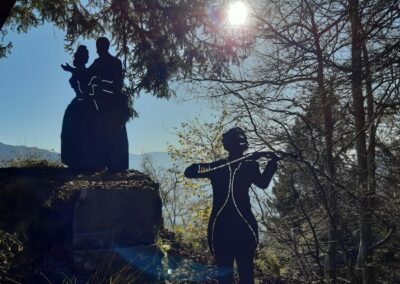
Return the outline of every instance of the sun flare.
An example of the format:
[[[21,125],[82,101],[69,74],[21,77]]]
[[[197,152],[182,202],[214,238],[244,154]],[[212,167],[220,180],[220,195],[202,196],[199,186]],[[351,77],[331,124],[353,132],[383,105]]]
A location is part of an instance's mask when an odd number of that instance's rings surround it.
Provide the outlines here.
[[[233,25],[242,25],[245,23],[248,13],[248,9],[246,5],[242,2],[238,1],[231,4],[228,11],[228,19],[230,24]]]

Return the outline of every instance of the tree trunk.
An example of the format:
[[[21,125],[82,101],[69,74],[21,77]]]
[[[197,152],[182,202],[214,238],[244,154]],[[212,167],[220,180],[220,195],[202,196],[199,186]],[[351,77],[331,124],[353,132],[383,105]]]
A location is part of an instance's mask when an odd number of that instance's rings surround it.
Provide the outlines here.
[[[3,26],[10,14],[12,9],[14,6],[16,2],[16,0],[1,0],[0,7],[0,32]]]
[[[320,96],[324,118],[324,131],[325,153],[325,168],[329,177],[330,181],[327,181],[325,187],[327,189],[328,205],[327,211],[328,219],[328,249],[325,266],[325,276],[327,280],[327,283],[336,284],[337,282],[337,249],[338,239],[337,226],[338,220],[337,197],[333,183],[335,179],[335,173],[333,161],[333,132],[332,103],[332,96],[328,93],[325,85],[324,66],[323,55],[320,43],[319,31],[314,18],[314,14],[310,8],[311,20],[313,29],[314,43],[316,50],[316,54],[318,63],[317,70],[318,96]]]
[[[375,115],[373,94],[372,83],[372,75],[370,66],[369,61],[368,50],[364,41],[363,46],[363,56],[365,64],[365,83],[367,98],[367,116],[369,125],[368,130],[367,166],[368,170],[368,184],[367,191],[364,197],[362,202],[366,204],[365,220],[367,224],[370,231],[369,236],[368,249],[371,250],[367,252],[372,263],[373,260],[373,251],[371,251],[372,243],[372,211],[374,208],[375,203],[376,185],[376,164],[375,160],[376,156],[376,126],[375,121],[376,117]],[[370,264],[370,271],[374,269]],[[374,278],[375,280],[375,275],[372,275]],[[371,272],[374,274],[374,271]]]
[[[368,169],[368,198],[370,199],[370,203],[371,209],[373,208],[376,189],[376,173],[375,175],[376,165],[375,159],[376,153],[376,128],[375,121],[377,118],[375,115],[372,82],[372,74],[369,59],[368,51],[365,41],[363,44],[363,55],[365,70],[365,83],[367,98],[367,114],[369,126],[368,147],[367,155]]]
[[[351,36],[352,46],[351,50],[352,60],[352,75],[351,79],[355,126],[357,162],[358,177],[357,178],[357,193],[360,199],[360,237],[358,261],[358,267],[361,267],[362,283],[367,284],[375,283],[374,270],[372,266],[372,254],[368,249],[371,245],[372,234],[371,227],[371,219],[368,194],[368,165],[366,141],[365,119],[364,100],[363,96],[362,57],[363,41],[361,21],[359,11],[359,0],[349,0],[349,17],[351,25]]]
[[[338,223],[338,219],[337,196],[335,187],[332,182],[335,180],[335,175],[333,161],[333,125],[331,103],[332,105],[332,96],[329,92],[326,99],[326,107],[324,108],[325,114],[325,118],[326,136],[325,140],[326,148],[326,167],[328,175],[331,180],[327,185],[328,193],[329,210],[328,231],[328,250],[326,260],[326,276],[328,280],[327,284],[328,283],[337,284],[337,267]]]

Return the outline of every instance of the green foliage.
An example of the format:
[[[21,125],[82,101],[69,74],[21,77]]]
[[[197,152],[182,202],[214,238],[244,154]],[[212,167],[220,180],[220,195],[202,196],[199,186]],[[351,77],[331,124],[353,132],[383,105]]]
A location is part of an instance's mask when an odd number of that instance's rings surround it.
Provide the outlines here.
[[[5,45],[0,44],[0,58],[5,57],[9,54],[11,53],[11,49],[13,45],[12,44],[11,42],[10,42]]]
[[[355,264],[361,239],[358,221],[368,215],[370,229],[368,233],[374,236],[379,245],[372,265],[381,264],[376,274],[384,281],[397,282],[395,270],[398,266],[398,255],[394,244],[398,239],[398,234],[392,235],[393,240],[379,244],[390,224],[399,224],[399,199],[398,195],[399,175],[398,110],[399,70],[398,66],[399,12],[395,1],[364,1],[356,13],[349,13],[348,5],[359,1],[255,1],[254,17],[257,21],[255,31],[257,44],[248,65],[239,70],[228,70],[230,63],[239,63],[241,50],[220,35],[210,19],[207,8],[212,1],[144,1],[100,1],[90,0],[84,5],[76,1],[19,1],[20,6],[8,23],[21,32],[49,20],[67,31],[67,46],[71,48],[80,37],[93,38],[105,34],[110,35],[125,66],[128,93],[148,91],[159,97],[168,97],[172,95],[169,82],[177,77],[184,78],[200,74],[196,79],[216,81],[215,88],[206,85],[210,96],[223,95],[221,100],[224,106],[230,108],[230,115],[238,118],[250,131],[249,139],[256,147],[284,148],[301,152],[303,160],[295,164],[280,163],[280,172],[271,198],[266,195],[259,200],[262,210],[261,221],[271,245],[267,253],[260,252],[257,267],[277,276],[284,274],[303,282],[326,281],[324,260],[331,244],[328,238],[336,234],[338,276],[349,282],[354,282]],[[162,186],[163,201],[169,210],[169,224],[174,232],[182,233],[182,240],[201,248],[205,238],[205,226],[210,206],[210,190],[204,181],[185,180],[182,176],[182,166],[195,162],[216,160],[223,155],[219,140],[226,123],[225,119],[214,124],[203,124],[196,121],[183,125],[178,133],[180,147],[169,147],[169,151],[176,164]],[[355,186],[357,176],[368,168],[356,169],[356,157],[352,154],[361,132],[368,134],[362,143],[369,146],[365,154],[369,156],[377,187],[371,184],[373,195],[366,197],[377,202],[359,202],[364,193]],[[368,107],[362,122],[367,126],[360,132],[354,130],[354,102]],[[363,51],[352,46],[351,23],[355,15],[360,15],[362,27],[353,34],[360,36],[355,44],[365,43]],[[359,84],[360,100],[353,101],[355,82],[351,74],[362,75]],[[325,123],[327,105],[332,112],[332,123]],[[334,184],[328,177],[332,163],[334,167]],[[337,223],[333,225],[332,213],[338,213]],[[331,143],[327,143],[329,131],[333,131]],[[183,218],[178,223],[173,217]],[[356,51],[360,57],[352,57]],[[333,226],[338,232],[331,232]]]
[[[262,276],[266,276],[267,275],[270,277],[280,278],[281,276],[281,267],[280,263],[279,258],[273,250],[274,249],[268,249],[268,247],[264,246],[262,246],[262,248],[258,250],[254,264],[256,273],[262,280]]]
[[[169,145],[168,150],[169,154],[174,161],[173,167],[167,170],[156,167],[149,156],[145,156],[142,162],[141,169],[160,185],[160,193],[163,203],[163,212],[164,226],[170,237],[161,236],[159,246],[167,257],[173,254],[173,258],[180,258],[175,254],[180,254],[190,259],[179,261],[179,267],[173,269],[175,274],[170,277],[178,281],[181,276],[185,279],[191,279],[197,275],[190,275],[196,272],[194,262],[200,261],[204,263],[211,260],[207,242],[207,227],[212,207],[212,196],[210,184],[207,180],[200,180],[186,179],[183,175],[184,168],[191,163],[205,161],[209,162],[220,158],[226,154],[222,147],[221,138],[222,134],[231,123],[225,111],[214,123],[204,123],[196,119],[190,123],[183,123],[177,133],[180,141],[176,147]]]
[[[176,0],[172,1],[160,0],[135,0],[103,1],[91,0],[87,1],[67,0],[60,1],[48,0],[31,1],[25,0],[18,0],[2,31],[28,32],[30,28],[49,22],[66,32],[66,47],[71,53],[80,38],[88,38],[93,39],[105,35],[111,38],[117,52],[117,56],[121,57],[124,65],[126,90],[129,95],[137,94],[141,91],[151,92],[158,97],[169,98],[173,93],[169,84],[173,79],[189,76],[194,72],[223,72],[231,61],[238,63],[239,49],[232,48],[232,42],[224,41],[210,14],[216,8],[214,1],[193,0],[187,1]]]
[[[180,186],[180,190],[185,192],[187,213],[182,227],[176,229],[182,234],[183,238],[195,247],[199,249],[207,249],[206,238],[208,220],[212,210],[211,201],[212,201],[211,188],[208,180],[196,179],[188,179],[183,176],[183,169],[192,163],[209,162],[222,158],[226,153],[221,143],[222,135],[230,124],[227,114],[225,112],[213,123],[203,123],[196,119],[189,123],[182,123],[181,128],[177,131],[178,141],[178,146],[175,147],[171,145],[168,146],[168,153],[174,161],[175,167],[175,172],[177,176],[177,181]]]

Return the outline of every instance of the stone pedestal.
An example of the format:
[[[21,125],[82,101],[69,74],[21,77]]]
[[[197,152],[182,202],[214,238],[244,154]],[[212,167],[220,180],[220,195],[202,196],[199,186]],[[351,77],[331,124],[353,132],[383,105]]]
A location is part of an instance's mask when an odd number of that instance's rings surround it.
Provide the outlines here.
[[[23,283],[61,283],[67,279],[76,280],[76,283],[120,283],[160,283],[161,265],[162,255],[156,245],[157,236],[161,223],[161,201],[157,184],[144,174],[133,170],[120,173],[84,173],[71,171],[65,168],[43,167],[33,167],[29,168],[8,168],[0,169],[0,229],[10,233],[21,232],[17,239],[25,240],[23,244],[26,266],[18,269],[18,279]]]
[[[155,243],[160,226],[161,218],[161,201],[158,190],[158,185],[153,183],[144,183],[139,181],[133,176],[126,176],[122,179],[108,178],[90,182],[90,187],[80,190],[73,213],[73,251],[74,268],[79,278],[85,281],[89,279],[94,282],[118,276],[130,279],[136,283],[150,283],[159,279],[162,272],[161,267],[162,255]],[[93,280],[94,276],[97,280]]]
[[[156,191],[138,188],[139,189],[90,189],[82,190],[79,198],[75,206],[73,218],[73,243],[74,249],[102,249],[110,247],[128,247],[140,244],[153,244],[157,236],[160,219],[160,199]]]

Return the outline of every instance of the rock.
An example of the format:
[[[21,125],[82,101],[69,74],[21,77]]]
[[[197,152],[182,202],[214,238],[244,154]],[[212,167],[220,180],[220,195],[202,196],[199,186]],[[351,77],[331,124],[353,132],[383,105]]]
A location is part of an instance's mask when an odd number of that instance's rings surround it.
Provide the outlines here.
[[[113,274],[117,273],[129,262],[131,271],[143,270],[157,278],[161,272],[161,254],[155,244],[161,219],[161,202],[157,189],[142,188],[118,189],[113,189],[85,189],[80,191],[80,197],[75,206],[73,218],[73,234],[74,262],[76,271],[80,271],[89,276],[94,274],[106,261],[107,265],[107,271]]]
[[[28,237],[24,246],[30,259],[26,263],[34,264],[35,268],[25,269],[23,277],[32,278],[31,271],[38,271],[55,283],[67,276],[71,279],[75,278],[77,283],[86,283],[109,282],[107,277],[123,274],[135,283],[159,283],[162,255],[156,244],[158,234],[161,224],[161,201],[157,184],[144,174],[133,170],[120,173],[77,173],[64,168],[2,168],[0,174],[0,230],[13,232],[27,226],[25,230]]]
[[[128,247],[141,244],[154,244],[156,239],[161,219],[161,201],[156,189],[152,190],[140,188],[133,189],[85,189],[80,192],[80,197],[75,206],[73,220],[73,241],[74,249],[102,249],[112,247]]]

